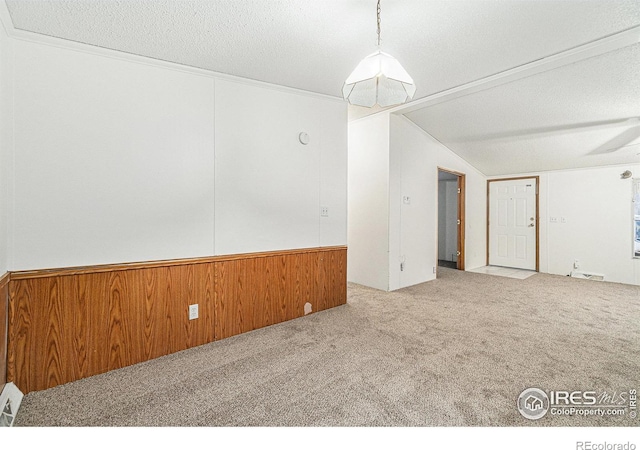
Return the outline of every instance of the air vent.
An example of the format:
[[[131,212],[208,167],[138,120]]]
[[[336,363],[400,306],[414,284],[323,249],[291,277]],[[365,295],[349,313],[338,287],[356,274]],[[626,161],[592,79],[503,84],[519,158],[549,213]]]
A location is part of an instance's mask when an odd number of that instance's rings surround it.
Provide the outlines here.
[[[15,419],[23,397],[22,392],[12,383],[7,383],[4,388],[0,396],[0,427],[9,427],[13,426]]]
[[[602,274],[598,274],[590,273],[579,271],[572,271],[571,273],[571,277],[575,278],[591,280],[596,281],[604,281],[604,275]]]

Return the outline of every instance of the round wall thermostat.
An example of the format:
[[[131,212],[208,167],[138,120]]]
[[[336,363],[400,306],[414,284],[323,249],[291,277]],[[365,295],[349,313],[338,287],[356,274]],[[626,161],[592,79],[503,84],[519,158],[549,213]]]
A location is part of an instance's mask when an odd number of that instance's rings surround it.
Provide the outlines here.
[[[308,144],[310,139],[308,134],[305,132],[300,132],[299,135],[299,140],[301,144],[306,145]]]

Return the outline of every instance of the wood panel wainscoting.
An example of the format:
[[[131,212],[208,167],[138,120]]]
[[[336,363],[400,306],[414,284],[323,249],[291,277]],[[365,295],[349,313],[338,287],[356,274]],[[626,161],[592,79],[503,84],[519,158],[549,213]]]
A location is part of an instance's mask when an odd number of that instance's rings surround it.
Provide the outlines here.
[[[7,381],[7,349],[8,327],[8,320],[7,316],[8,312],[9,286],[10,274],[5,272],[0,278],[0,328],[2,332],[0,335],[0,393],[1,393]]]
[[[9,321],[7,359],[7,381],[13,381],[23,393],[45,389],[249,331],[299,317],[346,303],[346,247],[323,247],[319,248],[188,259],[11,273],[8,285]],[[199,319],[189,320],[188,310],[191,304],[198,304]]]

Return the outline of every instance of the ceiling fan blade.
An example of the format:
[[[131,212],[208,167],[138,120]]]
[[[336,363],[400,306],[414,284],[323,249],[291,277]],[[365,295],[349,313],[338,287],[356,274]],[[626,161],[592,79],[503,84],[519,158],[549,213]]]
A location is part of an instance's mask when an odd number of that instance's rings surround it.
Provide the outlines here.
[[[558,125],[517,130],[512,130],[501,132],[472,136],[464,140],[467,141],[495,141],[510,140],[514,138],[519,138],[548,136],[573,132],[577,132],[583,130],[587,130],[591,131],[601,129],[606,129],[616,127],[640,125],[640,117],[631,117],[627,118],[606,120],[569,124]]]
[[[612,153],[620,149],[625,147],[640,136],[640,126],[636,126],[627,129],[595,149],[588,153],[588,155],[598,155]]]

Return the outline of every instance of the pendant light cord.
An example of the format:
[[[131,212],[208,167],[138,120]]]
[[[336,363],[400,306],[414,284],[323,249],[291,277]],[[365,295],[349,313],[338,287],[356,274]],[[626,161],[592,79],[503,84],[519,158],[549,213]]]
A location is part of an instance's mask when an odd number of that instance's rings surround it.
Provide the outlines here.
[[[381,13],[380,0],[378,0],[377,3],[377,46],[380,47],[380,40],[381,26],[380,11]]]

